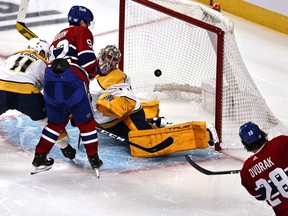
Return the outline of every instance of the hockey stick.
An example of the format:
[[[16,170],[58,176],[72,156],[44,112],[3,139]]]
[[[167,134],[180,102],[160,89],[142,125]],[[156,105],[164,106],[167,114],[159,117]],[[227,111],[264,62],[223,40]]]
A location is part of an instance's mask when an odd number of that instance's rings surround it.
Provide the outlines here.
[[[19,8],[17,19],[16,26],[17,31],[27,39],[30,40],[32,38],[38,38],[38,36],[34,33],[26,26],[25,21],[27,11],[29,3],[29,0],[21,0],[21,2]]]
[[[241,170],[234,170],[218,171],[211,171],[204,168],[195,163],[190,156],[186,154],[185,156],[186,160],[190,163],[189,164],[202,173],[208,175],[215,175],[232,174],[236,174],[240,173]]]
[[[107,131],[106,130],[97,128],[97,130],[101,133],[113,138],[120,141],[128,144],[135,147],[140,149],[149,153],[153,153],[164,149],[171,145],[173,142],[174,141],[172,137],[169,137],[163,141],[156,145],[150,148],[146,148],[135,143],[129,141],[119,136]]]

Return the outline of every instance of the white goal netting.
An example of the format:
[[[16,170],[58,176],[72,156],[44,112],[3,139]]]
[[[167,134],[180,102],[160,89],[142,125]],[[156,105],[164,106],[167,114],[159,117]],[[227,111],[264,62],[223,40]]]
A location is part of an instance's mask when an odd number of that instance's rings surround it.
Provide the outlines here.
[[[282,125],[269,109],[251,77],[243,61],[235,39],[233,22],[221,13],[203,5],[186,0],[150,0],[126,0],[125,7],[125,16],[124,29],[124,72],[131,77],[133,89],[139,97],[147,100],[169,96],[202,103],[202,107],[215,115],[215,123],[220,122],[218,130],[222,141],[221,148],[242,148],[238,134],[240,125],[248,121],[253,121],[266,131],[277,131],[282,130]],[[224,34],[224,45],[223,52],[219,52],[217,44],[217,33],[207,30],[207,24],[221,28]],[[161,70],[162,75],[157,77],[153,74],[156,69]],[[187,17],[193,18],[197,20],[194,24]],[[219,68],[219,59],[223,66]],[[216,105],[216,95],[218,100]]]

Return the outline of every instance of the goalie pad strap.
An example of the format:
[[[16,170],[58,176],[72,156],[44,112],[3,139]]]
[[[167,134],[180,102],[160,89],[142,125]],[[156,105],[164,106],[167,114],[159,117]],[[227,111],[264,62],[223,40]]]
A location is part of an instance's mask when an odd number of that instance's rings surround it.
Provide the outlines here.
[[[133,146],[130,146],[131,154],[134,157],[151,157],[171,154],[177,152],[191,150],[199,148],[207,148],[209,139],[209,133],[206,129],[206,122],[189,122],[187,123],[173,125],[163,128],[144,130],[130,131],[128,135],[129,137],[129,141],[137,144],[142,146],[146,148],[150,148],[156,145],[164,140],[170,136],[174,140],[173,144],[162,150],[153,153],[149,153]]]

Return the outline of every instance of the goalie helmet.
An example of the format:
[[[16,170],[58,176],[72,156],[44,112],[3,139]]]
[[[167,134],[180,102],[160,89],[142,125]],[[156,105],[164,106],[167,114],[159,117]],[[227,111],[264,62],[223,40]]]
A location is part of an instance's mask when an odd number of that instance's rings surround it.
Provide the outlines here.
[[[221,7],[219,3],[214,3],[212,8],[217,11],[221,12]]]
[[[86,26],[90,26],[92,21],[93,21],[94,17],[92,12],[87,8],[83,6],[76,6],[76,5],[72,7],[71,8],[68,14],[68,22],[73,25],[80,25],[81,20],[85,20],[83,21],[88,25]]]
[[[49,45],[47,41],[39,38],[33,38],[31,39],[30,39],[28,43],[28,47],[26,48],[30,49],[44,57],[47,61],[49,57]]]
[[[262,137],[261,131],[257,124],[256,124],[252,122],[247,122],[249,123],[246,123],[240,127],[239,134],[240,137],[242,142],[244,142],[248,145],[250,145],[260,140]]]
[[[120,63],[121,57],[121,53],[119,49],[114,45],[107,45],[106,47],[101,49],[98,55],[99,64],[100,70],[100,75],[107,75],[108,73],[116,68],[117,68],[119,61]]]

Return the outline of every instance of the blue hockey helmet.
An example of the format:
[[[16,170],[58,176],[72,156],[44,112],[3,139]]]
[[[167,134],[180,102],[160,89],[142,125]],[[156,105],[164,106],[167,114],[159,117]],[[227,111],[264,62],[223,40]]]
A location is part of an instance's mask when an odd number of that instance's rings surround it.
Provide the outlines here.
[[[251,122],[247,122],[241,126],[239,131],[239,135],[242,141],[249,145],[254,143],[255,142],[259,141],[262,137],[260,128],[255,123]]]
[[[71,25],[72,24],[80,25],[81,20],[84,20],[86,22],[87,26],[91,26],[90,25],[94,18],[93,13],[87,8],[83,6],[78,6],[76,5],[72,7],[71,8],[68,14],[68,21]]]

